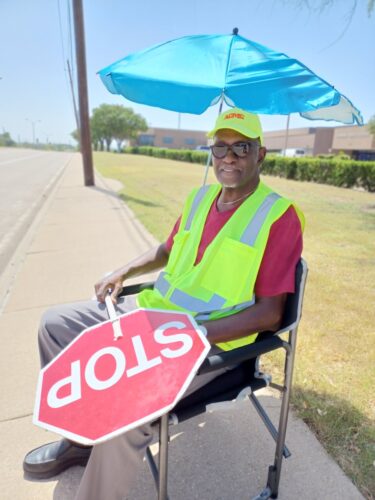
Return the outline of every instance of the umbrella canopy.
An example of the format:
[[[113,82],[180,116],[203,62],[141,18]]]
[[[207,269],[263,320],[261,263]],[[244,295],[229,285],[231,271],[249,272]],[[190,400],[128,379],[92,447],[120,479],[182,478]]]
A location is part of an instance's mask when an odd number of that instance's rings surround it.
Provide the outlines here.
[[[334,120],[349,124],[354,123],[363,124],[363,119],[360,113],[347,98],[297,60],[240,36],[236,28],[231,35],[198,35],[179,38],[130,55],[99,71],[102,81],[111,93],[119,94],[132,101],[173,111],[200,114],[210,106],[222,100],[230,106],[235,106],[254,113],[265,114],[287,114],[298,112],[306,118]]]

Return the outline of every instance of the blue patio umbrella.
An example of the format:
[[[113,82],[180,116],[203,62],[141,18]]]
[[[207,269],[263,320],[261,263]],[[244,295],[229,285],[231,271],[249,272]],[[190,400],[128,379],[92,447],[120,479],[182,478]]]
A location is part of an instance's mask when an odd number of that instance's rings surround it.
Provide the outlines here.
[[[179,38],[129,55],[98,72],[107,89],[112,93],[121,95],[131,101],[182,113],[201,114],[209,107],[219,102],[259,114],[282,114],[287,115],[296,112],[309,119],[335,120],[347,124],[363,124],[363,119],[359,110],[344,96],[328,83],[297,60],[240,36],[236,27],[231,35],[198,35]]]

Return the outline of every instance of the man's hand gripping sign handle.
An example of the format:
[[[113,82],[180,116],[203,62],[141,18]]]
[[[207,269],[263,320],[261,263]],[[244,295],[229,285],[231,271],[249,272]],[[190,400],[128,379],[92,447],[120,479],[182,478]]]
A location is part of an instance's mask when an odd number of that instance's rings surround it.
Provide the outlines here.
[[[111,290],[109,290],[108,293],[105,298],[105,302],[110,320],[112,323],[114,334],[114,340],[118,340],[119,338],[123,337],[123,334],[121,328],[120,321],[115,310],[115,308],[113,302],[111,298]]]

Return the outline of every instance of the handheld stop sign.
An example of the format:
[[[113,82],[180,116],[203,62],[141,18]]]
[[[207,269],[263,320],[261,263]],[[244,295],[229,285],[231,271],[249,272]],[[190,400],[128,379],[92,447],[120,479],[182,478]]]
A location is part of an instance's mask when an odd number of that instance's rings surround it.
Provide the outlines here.
[[[210,344],[192,317],[184,312],[139,309],[117,317],[112,304],[113,311],[109,305],[110,320],[85,330],[40,372],[33,420],[35,424],[83,444],[94,444],[110,439],[142,424],[154,420],[174,407],[186,390],[210,349]]]

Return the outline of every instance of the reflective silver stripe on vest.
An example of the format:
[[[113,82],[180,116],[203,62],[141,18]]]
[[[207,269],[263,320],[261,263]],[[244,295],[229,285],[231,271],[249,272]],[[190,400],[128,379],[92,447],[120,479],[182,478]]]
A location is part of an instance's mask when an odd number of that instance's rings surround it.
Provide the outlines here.
[[[206,193],[210,187],[209,185],[205,185],[200,188],[195,197],[192,204],[188,218],[185,225],[185,230],[189,230],[190,228],[195,214],[201,201]]]
[[[217,310],[221,310],[223,305],[226,301],[226,299],[216,294],[214,294],[208,302],[194,297],[179,289],[175,289],[168,300],[178,306],[193,312],[209,313]],[[165,277],[166,272],[162,272],[155,283],[154,287],[165,297],[171,287]]]
[[[281,196],[275,193],[270,193],[264,200],[258,209],[246,228],[243,233],[240,241],[250,246],[254,246],[254,245],[262,227],[266,218],[268,215],[274,204]]]
[[[183,291],[176,288],[172,293],[169,299],[169,301],[178,306],[193,312],[204,312],[221,310],[223,305],[227,300],[219,295],[214,294],[208,302],[205,301],[192,296]]]
[[[255,304],[255,296],[254,294],[252,300],[226,308],[222,308],[222,306],[227,300],[215,293],[208,303],[204,301],[191,296],[185,292],[175,289],[169,299],[174,304],[190,311],[199,313],[197,319],[202,320],[209,319],[210,315],[215,311],[227,312],[236,311],[240,311]],[[161,272],[154,286],[164,297],[165,297],[171,286],[165,278],[165,272]]]
[[[255,295],[253,295],[253,299],[237,305],[221,309],[220,312],[225,312],[223,313],[230,312],[234,312],[234,311],[238,312],[247,308],[255,304]],[[207,312],[199,313],[195,318],[196,320],[201,321],[209,320],[211,315],[213,311],[209,312],[208,310]]]
[[[193,312],[209,313],[213,311],[220,310],[226,301],[226,299],[216,294],[214,294],[208,302],[194,297],[179,289],[175,289],[168,300],[178,306]],[[154,286],[164,298],[166,296],[171,287],[171,286],[165,277],[166,273],[165,272],[161,272],[154,285]]]
[[[165,279],[165,272],[161,272],[158,277],[154,285],[154,288],[158,290],[161,294],[163,296],[165,296],[167,293],[170,287],[170,286],[169,282]]]

